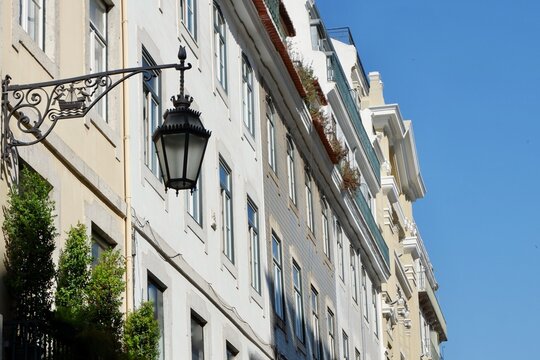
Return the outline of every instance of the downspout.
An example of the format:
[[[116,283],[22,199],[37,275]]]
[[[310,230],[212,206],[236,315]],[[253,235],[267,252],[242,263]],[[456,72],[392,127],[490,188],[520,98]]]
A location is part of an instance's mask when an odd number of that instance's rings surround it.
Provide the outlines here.
[[[125,282],[126,286],[125,301],[125,310],[126,314],[134,309],[134,302],[133,297],[134,291],[134,261],[131,219],[131,185],[130,176],[131,172],[130,139],[129,92],[128,81],[123,81],[123,97],[122,101],[123,111],[123,146],[124,178],[124,199],[126,206],[124,255],[126,260],[126,267]],[[128,43],[127,39],[128,33],[127,8],[127,0],[121,0],[121,25],[122,23],[121,36],[122,68],[128,68],[129,64]]]

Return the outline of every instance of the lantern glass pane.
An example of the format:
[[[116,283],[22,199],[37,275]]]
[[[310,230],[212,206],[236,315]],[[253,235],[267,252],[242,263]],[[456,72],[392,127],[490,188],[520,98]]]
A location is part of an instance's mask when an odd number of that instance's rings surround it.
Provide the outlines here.
[[[186,178],[195,181],[199,171],[206,146],[208,139],[206,138],[191,134],[189,140],[189,156],[187,169],[186,174]]]
[[[155,144],[157,156],[159,161],[159,165],[163,175],[164,180],[166,183],[169,179],[168,174],[168,170],[166,166],[164,151],[163,145],[162,136],[161,136],[156,139]]]
[[[185,144],[186,142],[186,133],[181,133],[179,134],[171,134],[163,135],[163,139],[169,170],[170,179],[176,179],[183,178]]]

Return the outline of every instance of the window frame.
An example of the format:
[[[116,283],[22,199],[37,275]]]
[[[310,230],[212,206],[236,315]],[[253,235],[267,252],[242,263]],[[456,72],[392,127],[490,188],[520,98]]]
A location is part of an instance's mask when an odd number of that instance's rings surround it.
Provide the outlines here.
[[[227,66],[227,31],[225,19],[219,5],[214,0],[213,5],[213,12],[214,56],[214,64],[216,75],[216,79],[226,94],[228,89]]]
[[[248,231],[250,242],[250,262],[251,286],[260,296],[262,291],[261,280],[260,248],[258,225],[259,227],[258,211],[257,207],[252,200],[248,196],[247,201],[247,205]],[[251,219],[250,214],[250,208],[252,209],[253,219]]]
[[[222,241],[223,253],[232,264],[235,264],[234,234],[233,207],[233,194],[232,171],[226,162],[220,157],[219,162],[219,177],[220,187],[221,209],[222,233]],[[222,175],[222,168],[227,178],[224,184]]]
[[[294,333],[296,338],[303,344],[305,343],[305,321],[303,301],[302,281],[302,277],[301,270],[300,266],[293,259],[292,270],[293,285],[294,299]]]
[[[108,6],[103,0],[89,0],[89,14],[88,18],[89,22],[90,58],[89,56],[90,67],[89,72],[92,73],[107,71],[108,67]],[[107,111],[108,109],[107,98],[107,94],[100,101],[96,103],[96,110],[101,117],[108,123]],[[96,8],[100,8],[102,11],[101,15],[102,17],[103,28],[99,29],[97,24],[95,24],[92,18],[91,4],[94,3]],[[103,52],[101,55],[101,60],[102,64],[101,67],[96,64],[96,43],[102,44]],[[98,87],[94,98],[100,95],[105,90],[101,87]]]
[[[255,136],[255,98],[254,75],[254,71],[248,58],[246,54],[243,53],[241,66],[242,66],[241,72],[242,76],[242,116],[245,127],[247,128],[251,136]]]
[[[319,308],[318,301],[318,291],[311,285],[311,309],[312,341],[312,354],[314,360],[322,360],[322,347],[320,333]]]
[[[197,0],[180,0],[180,19],[184,26],[187,31],[196,42],[197,40]],[[191,8],[188,3],[192,4]]]
[[[294,151],[295,147],[289,135],[287,138],[287,164],[288,182],[289,198],[295,206],[297,203],[296,185],[295,170],[295,158]]]
[[[351,279],[351,286],[352,298],[355,303],[358,304],[358,283],[357,276],[358,278],[357,257],[357,253],[353,246],[351,246],[350,249],[350,257]]]
[[[324,253],[328,259],[331,259],[330,226],[329,216],[328,212],[329,210],[327,202],[323,199],[321,202],[321,210],[322,218],[321,216],[322,226],[323,248]]]
[[[349,338],[347,334],[343,329],[342,332],[342,341],[343,349],[342,347],[343,353],[343,358],[344,360],[348,360],[350,359],[349,342]]]
[[[144,140],[143,153],[144,163],[153,175],[162,181],[160,171],[159,161],[155,147],[152,140],[153,131],[162,124],[161,109],[162,101],[161,97],[162,93],[161,86],[161,71],[157,70],[149,70],[155,76],[147,81],[143,78],[143,132]],[[143,46],[141,59],[142,58],[142,66],[155,66],[156,64],[148,51]],[[156,84],[157,89],[149,85],[154,79]],[[152,111],[155,118],[150,119],[150,112]],[[152,105],[152,110],[149,109]],[[153,126],[155,122],[155,127]]]
[[[362,283],[363,303],[364,315],[365,319],[369,322],[369,311],[367,295],[367,275],[366,271],[364,267],[362,267]]]
[[[199,356],[198,354],[197,360],[205,360],[206,349],[205,332],[206,332],[205,328],[207,324],[207,321],[197,314],[195,311],[191,310],[190,317],[191,333],[190,331],[191,354],[191,360],[195,359],[193,358],[194,347],[194,324],[200,327],[200,332],[202,347],[199,351]],[[202,357],[200,356],[202,351]]]
[[[272,100],[267,99],[266,110],[267,126],[268,164],[273,171],[277,176],[277,169],[276,146],[276,140],[275,131],[276,131],[274,114],[275,116],[275,109],[271,101]]]
[[[46,9],[46,0],[19,0],[19,24],[22,28],[28,35],[38,46],[42,51],[45,51]],[[37,7],[39,10],[39,15],[34,17],[40,20],[38,24],[33,26],[33,31],[31,31],[29,18],[30,16],[30,4],[33,4],[32,8]]]
[[[344,254],[343,233],[343,231],[339,222],[340,221],[336,221],[336,239],[338,247],[338,258],[339,272],[339,276],[344,283],[345,281],[345,273]]]
[[[285,321],[285,295],[283,283],[283,268],[282,245],[281,241],[276,234],[272,233],[272,251],[273,271],[274,283],[273,281],[274,289],[274,312],[279,319]],[[276,285],[278,283],[276,279],[279,279],[279,291]],[[273,244],[277,244],[276,248]],[[277,271],[279,274],[276,273],[276,269]]]
[[[186,199],[187,197],[187,212],[196,223],[202,227],[203,225],[203,202],[202,179],[202,170],[197,180],[196,186],[191,191],[187,192]]]
[[[335,317],[334,313],[329,309],[331,308],[327,308],[327,322],[329,349],[330,356],[330,360],[334,360],[336,357],[335,336]]]
[[[306,205],[306,209],[307,225],[309,229],[313,233],[315,233],[314,208],[313,207],[313,187],[312,183],[313,183],[311,175],[307,169],[305,172],[305,185]]]
[[[164,331],[164,294],[165,290],[163,286],[152,275],[148,274],[147,279],[147,300],[153,302],[154,319],[157,320],[160,333],[160,337],[158,345],[159,349],[159,360],[163,360],[165,357],[165,347],[164,340],[165,336]],[[157,304],[155,304],[153,300],[151,300],[151,288],[155,289],[156,300]]]

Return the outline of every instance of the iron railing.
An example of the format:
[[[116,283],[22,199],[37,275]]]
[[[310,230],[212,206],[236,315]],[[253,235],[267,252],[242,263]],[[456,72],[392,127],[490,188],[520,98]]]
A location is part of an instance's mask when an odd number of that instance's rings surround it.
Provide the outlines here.
[[[389,249],[382,235],[372,214],[371,210],[366,201],[363,195],[359,190],[353,196],[355,202],[363,216],[367,224],[368,228],[372,235],[378,248],[388,267],[390,266]]]
[[[276,28],[282,37],[283,37],[283,33],[281,28],[280,15],[280,4],[279,0],[265,0],[266,8],[267,6],[268,10]]]
[[[37,321],[18,321],[16,322],[4,321],[3,342],[4,360],[33,360],[44,359],[65,360],[77,358],[70,347],[63,343],[58,337],[55,330],[46,323]]]
[[[333,76],[337,89],[344,104],[354,127],[359,137],[361,145],[368,159],[368,161],[373,171],[378,182],[380,183],[380,163],[375,153],[374,149],[362,123],[359,111],[355,102],[350,93],[350,89],[343,70],[339,62],[335,53],[333,52],[331,64],[333,72]]]

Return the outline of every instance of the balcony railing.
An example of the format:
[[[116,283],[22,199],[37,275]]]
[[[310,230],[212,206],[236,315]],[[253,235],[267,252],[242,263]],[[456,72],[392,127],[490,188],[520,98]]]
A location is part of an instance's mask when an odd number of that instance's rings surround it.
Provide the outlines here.
[[[387,266],[390,266],[389,251],[388,247],[377,225],[370,209],[364,197],[360,191],[357,191],[353,196],[355,202],[363,216],[367,224],[368,228],[372,235],[381,254],[385,261]]]
[[[360,140],[361,145],[366,155],[377,180],[380,184],[380,163],[376,156],[375,151],[363,126],[359,111],[355,102],[350,93],[350,89],[343,70],[334,52],[331,63],[333,78],[336,84],[338,91]]]

